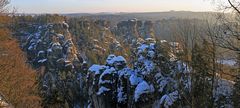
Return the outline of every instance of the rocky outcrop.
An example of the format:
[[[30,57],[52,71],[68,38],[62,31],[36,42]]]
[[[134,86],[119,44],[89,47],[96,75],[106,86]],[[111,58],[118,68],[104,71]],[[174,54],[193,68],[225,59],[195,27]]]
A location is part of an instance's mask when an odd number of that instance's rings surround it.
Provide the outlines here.
[[[141,36],[145,39],[150,38],[155,38],[154,31],[153,27],[154,29],[153,24],[153,22],[151,21],[145,21],[144,24],[143,29],[143,33],[145,33]]]
[[[137,19],[132,19],[134,20],[123,21],[118,23],[117,26],[116,31],[115,31],[117,36],[123,37],[125,40],[126,41],[132,41],[130,40],[135,39],[139,37],[140,36],[139,31],[140,30],[142,26],[142,22],[137,21]]]
[[[139,38],[145,39],[148,38],[154,38],[154,36],[153,23],[150,21],[141,21],[137,19],[131,19],[133,20],[123,21],[122,21],[118,23],[116,28],[113,29],[114,32],[116,36],[122,37],[123,38],[125,43],[131,44],[133,40],[134,41],[135,41]]]
[[[69,20],[71,25],[64,23],[50,24],[38,26],[35,33],[29,35],[27,40],[23,47],[27,54],[28,60],[35,68],[39,70],[39,88],[44,101],[44,107],[66,107],[77,108],[81,107],[100,108],[161,108],[178,107],[179,105],[188,107],[191,93],[191,83],[190,70],[186,63],[183,62],[175,55],[182,51],[181,45],[177,42],[168,42],[165,40],[160,40],[160,42],[156,42],[153,30],[153,23],[150,21],[140,21],[136,19],[119,22],[116,27],[112,28],[108,21],[100,20],[92,21],[82,20]],[[217,101],[221,102],[225,95],[231,95],[230,89],[225,92],[215,94]],[[93,65],[88,69],[88,64]],[[223,90],[226,84],[223,82]],[[230,103],[230,96],[227,97]]]
[[[96,62],[104,63],[104,58],[106,58],[108,54],[114,53],[116,54],[125,55],[127,54],[127,50],[130,48],[123,45],[121,40],[115,36],[109,25],[110,22],[103,20],[89,21],[91,20],[75,20],[73,19],[69,21],[70,25],[71,26],[69,30],[73,34],[73,38],[75,41],[77,45],[78,46],[76,46],[78,50],[85,53],[88,63],[98,63]]]
[[[189,71],[186,65],[182,62],[172,57],[166,57],[163,52],[156,50],[156,44],[154,40],[145,39],[136,49],[136,57],[133,68],[127,67],[127,61],[121,56],[109,55],[106,61],[106,65],[92,65],[89,69],[87,76],[87,80],[88,88],[90,99],[90,107],[103,108],[143,108],[154,107],[158,108],[163,107],[169,107],[173,106],[177,104],[181,101],[181,96],[180,92],[189,93],[190,89],[190,77],[188,73]],[[167,64],[165,65],[159,65],[158,63]],[[171,53],[170,51],[165,53]],[[179,89],[183,86],[184,88]]]
[[[87,68],[85,65],[84,60],[80,57],[78,52],[73,42],[71,34],[68,30],[69,26],[65,23],[54,24],[50,24],[39,26],[37,32],[33,34],[29,35],[29,36],[24,46],[24,49],[27,53],[29,62],[31,62],[35,68],[41,69],[39,77],[39,85],[44,101],[44,105],[49,108],[51,105],[56,104],[65,105],[67,102],[67,106],[71,107],[83,105],[85,99],[84,98],[84,85],[85,77]]]

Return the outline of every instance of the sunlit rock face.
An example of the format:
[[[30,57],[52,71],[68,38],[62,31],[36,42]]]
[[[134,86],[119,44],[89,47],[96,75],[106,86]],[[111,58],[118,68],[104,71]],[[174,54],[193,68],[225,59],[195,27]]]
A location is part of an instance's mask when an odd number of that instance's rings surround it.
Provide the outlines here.
[[[72,34],[73,39],[76,44],[77,48],[78,51],[85,52],[81,54],[86,58],[85,60],[90,64],[100,62],[100,63],[104,63],[107,56],[107,55],[112,53],[117,54],[124,55],[126,56],[129,50],[129,47],[123,45],[123,43],[122,38],[116,36],[114,31],[110,25],[110,22],[105,20],[97,20],[77,19],[73,19],[68,21],[70,26],[69,30]]]
[[[110,22],[105,20],[99,20],[95,21],[95,24],[99,27],[105,29],[110,27]]]
[[[145,39],[148,38],[152,38],[156,37],[154,35],[153,23],[150,21],[141,21],[137,19],[130,19],[132,20],[124,21],[119,22],[114,30],[115,35],[123,38],[124,42],[130,44],[133,42],[131,41],[135,41],[139,38]]]
[[[137,21],[137,19],[132,19],[134,20],[123,21],[118,23],[117,25],[117,29],[116,34],[119,36],[124,37],[125,41],[129,43],[128,41],[132,42],[130,41],[133,39],[135,39],[139,37],[139,32],[137,32],[141,29],[142,23]]]

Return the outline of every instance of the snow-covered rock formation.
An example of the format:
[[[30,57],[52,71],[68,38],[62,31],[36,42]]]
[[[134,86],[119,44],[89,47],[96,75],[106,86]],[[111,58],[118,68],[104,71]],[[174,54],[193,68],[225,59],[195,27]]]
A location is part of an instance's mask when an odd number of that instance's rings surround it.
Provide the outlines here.
[[[79,99],[79,96],[84,96],[84,88],[86,72],[83,72],[87,70],[83,59],[79,56],[79,52],[77,51],[72,39],[71,33],[68,30],[69,27],[67,23],[63,22],[64,23],[42,25],[38,27],[37,31],[33,34],[30,34],[24,46],[24,50],[27,52],[28,60],[32,63],[34,67],[40,69],[39,82],[41,93],[43,97],[45,105],[49,105],[59,103],[63,105],[67,102],[69,107],[79,106],[79,103],[85,99]],[[57,27],[60,32],[55,32]]]
[[[28,61],[36,68],[40,70],[39,75],[39,82],[41,93],[43,97],[44,103],[47,106],[55,104],[59,104],[65,107],[73,107],[77,108],[82,107],[97,108],[155,108],[163,108],[178,107],[179,105],[189,107],[187,102],[190,100],[191,88],[191,68],[184,62],[180,60],[176,55],[182,51],[179,43],[175,42],[167,42],[166,40],[156,41],[152,32],[152,22],[148,21],[143,22],[136,19],[124,21],[119,23],[115,29],[109,28],[106,21],[95,21],[94,23],[87,21],[80,21],[80,35],[75,34],[74,41],[72,35],[75,31],[69,32],[69,26],[65,23],[40,25],[34,34],[30,34],[23,48],[27,53]],[[228,86],[229,82],[220,79],[220,83],[217,88],[214,95],[216,99],[215,101],[221,103],[223,98],[228,98],[226,106],[231,104],[230,97],[232,94],[232,88]],[[94,63],[92,61],[98,62],[106,57],[100,55],[105,55],[110,54],[106,59],[105,64],[94,64],[88,68],[88,64]],[[123,48],[128,46],[132,53],[128,50],[131,55],[127,55]],[[89,59],[90,54],[93,58],[95,60]],[[112,36],[110,32],[116,35],[116,37]],[[89,54],[84,57],[80,57],[85,54]],[[96,54],[98,56],[93,56],[92,54]],[[86,37],[90,37],[88,41]],[[78,46],[75,46],[75,41]],[[113,54],[119,54],[118,56]]]
[[[87,80],[89,85],[88,88],[90,92],[89,94],[92,107],[125,107],[145,107],[149,106],[156,107],[172,107],[182,99],[181,94],[182,92],[186,93],[190,93],[190,81],[189,70],[186,64],[178,60],[166,57],[162,54],[157,51],[156,46],[156,42],[151,39],[147,39],[142,42],[136,50],[136,54],[137,56],[134,64],[134,68],[128,67],[125,59],[121,56],[109,55],[106,61],[106,65],[92,65],[89,69]],[[163,67],[159,66],[156,62],[166,62],[168,63],[167,67]],[[164,68],[168,68],[169,72],[163,72]],[[106,101],[98,101],[100,100],[108,100]],[[181,90],[180,86],[183,87]],[[155,60],[158,59],[158,61]]]

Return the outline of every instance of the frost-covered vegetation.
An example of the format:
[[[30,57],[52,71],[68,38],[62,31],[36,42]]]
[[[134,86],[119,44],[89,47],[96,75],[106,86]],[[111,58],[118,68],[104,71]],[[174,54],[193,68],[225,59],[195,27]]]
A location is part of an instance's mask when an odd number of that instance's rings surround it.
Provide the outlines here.
[[[230,19],[221,16],[216,20],[216,24],[209,22],[204,19],[175,19],[177,18],[164,19],[157,21],[149,19],[145,20],[140,20],[136,18],[111,22],[113,20],[101,20],[111,16],[104,16],[98,15],[83,17],[70,17],[58,15],[8,15],[1,12],[1,6],[5,7],[5,5],[0,5],[0,99],[0,106],[35,108],[39,107],[50,108],[176,108],[180,107],[187,108],[193,107],[202,108],[209,107],[226,108],[239,107],[240,90],[239,61],[239,13],[238,8],[234,8],[235,2],[233,3],[229,0],[230,6],[237,13]],[[1,0],[6,3],[9,0]]]
[[[73,28],[64,21],[59,23],[53,23],[30,25],[33,31],[25,31],[22,46],[23,50],[27,52],[28,61],[35,68],[39,70],[38,75],[39,88],[43,101],[44,107],[57,107],[61,106],[68,107],[94,107],[98,108],[127,107],[152,107],[157,108],[162,107],[166,108],[170,107],[213,106],[227,106],[231,107],[233,104],[231,100],[233,88],[231,83],[225,84],[229,82],[219,77],[214,78],[211,76],[213,67],[211,56],[213,48],[208,41],[203,40],[203,47],[197,44],[193,45],[191,63],[184,47],[180,42],[169,42],[165,40],[157,40],[152,30],[153,26],[148,20],[141,26],[142,21],[136,19],[120,22],[117,27],[112,28],[106,25],[106,21],[79,21],[80,29]],[[94,29],[100,37],[95,36],[87,31]],[[68,22],[73,23],[77,19],[73,19]],[[227,98],[229,101],[222,101],[223,98]],[[216,83],[213,79],[223,83]],[[96,63],[99,59],[102,62]],[[205,54],[204,50],[209,52]],[[211,100],[214,100],[212,105]]]
[[[64,16],[55,14],[37,15],[39,14],[10,14],[9,0],[0,0],[0,108],[10,108],[14,107],[19,108],[82,108],[209,108],[240,108],[240,51],[240,25],[240,12],[239,7],[240,1],[236,0],[226,0],[226,3],[219,5],[223,10],[223,14],[219,13],[216,18],[210,15],[217,13],[206,12],[212,19],[202,18],[198,17],[206,13],[202,12],[178,12],[142,13],[90,14],[86,16],[73,17],[78,14],[73,14]]]

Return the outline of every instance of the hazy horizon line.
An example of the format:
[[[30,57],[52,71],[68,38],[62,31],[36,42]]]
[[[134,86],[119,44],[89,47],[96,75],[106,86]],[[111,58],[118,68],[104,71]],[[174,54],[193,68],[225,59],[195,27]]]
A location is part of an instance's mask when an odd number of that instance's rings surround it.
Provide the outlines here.
[[[139,11],[133,12],[135,11],[131,12],[123,12],[125,11],[121,12],[106,12],[108,11],[104,12],[71,12],[57,13],[53,12],[45,13],[41,13],[37,12],[35,13],[21,12],[15,12],[18,14],[112,14],[127,13],[125,14],[130,13],[153,13],[168,12],[197,12],[195,13],[200,12],[208,12],[217,13],[220,11],[197,11],[183,10],[170,10],[168,11]]]

